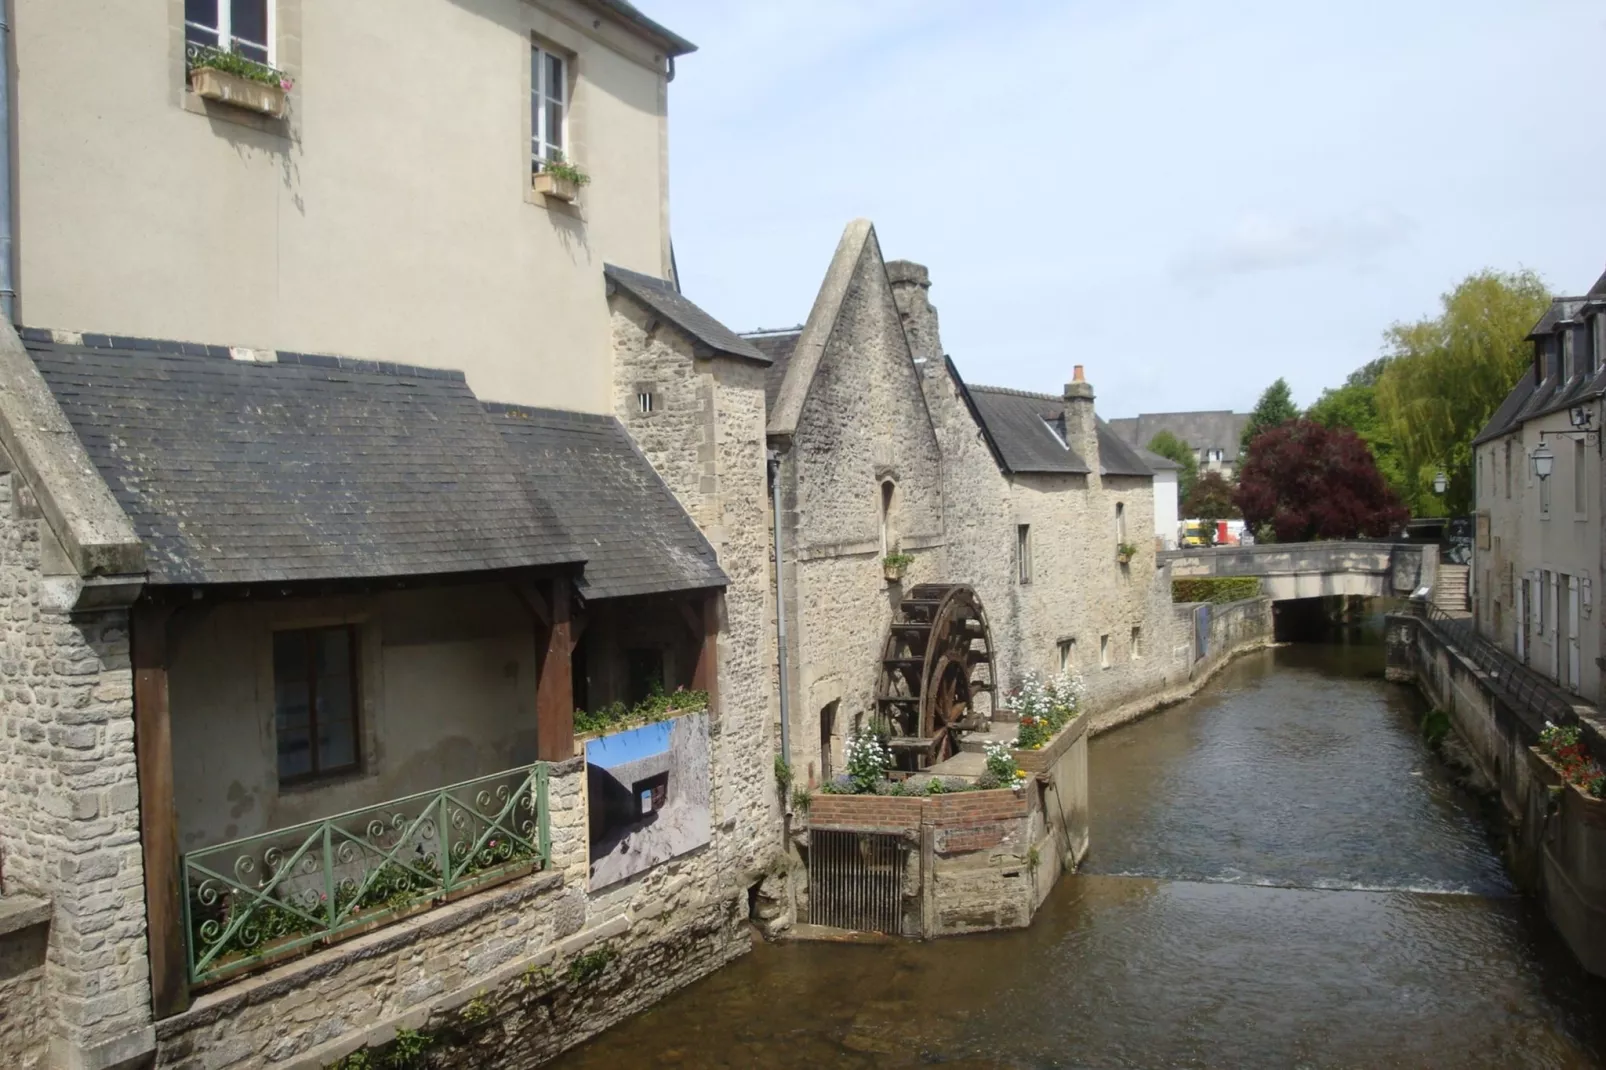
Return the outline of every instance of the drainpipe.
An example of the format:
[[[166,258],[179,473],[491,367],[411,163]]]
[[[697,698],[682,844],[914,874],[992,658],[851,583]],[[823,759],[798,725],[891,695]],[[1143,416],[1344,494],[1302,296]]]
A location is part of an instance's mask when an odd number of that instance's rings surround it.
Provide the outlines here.
[[[782,761],[790,766],[789,745],[789,708],[787,634],[784,601],[781,512],[780,455],[776,450],[769,450],[768,457],[771,497],[775,570],[776,629],[778,648],[778,672],[780,704],[780,741]]]
[[[14,126],[10,88],[11,79],[9,5],[5,0],[0,0],[0,312],[10,323],[16,320],[16,293],[13,276],[13,197],[12,174],[12,137]]]

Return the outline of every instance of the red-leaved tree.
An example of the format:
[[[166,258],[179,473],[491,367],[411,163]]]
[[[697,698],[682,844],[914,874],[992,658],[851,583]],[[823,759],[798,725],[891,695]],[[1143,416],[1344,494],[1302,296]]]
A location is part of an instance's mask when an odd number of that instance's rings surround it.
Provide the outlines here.
[[[1240,473],[1236,501],[1251,531],[1268,524],[1280,542],[1390,535],[1401,529],[1408,518],[1408,511],[1384,481],[1365,442],[1350,428],[1330,428],[1306,419],[1297,419],[1260,432]]]

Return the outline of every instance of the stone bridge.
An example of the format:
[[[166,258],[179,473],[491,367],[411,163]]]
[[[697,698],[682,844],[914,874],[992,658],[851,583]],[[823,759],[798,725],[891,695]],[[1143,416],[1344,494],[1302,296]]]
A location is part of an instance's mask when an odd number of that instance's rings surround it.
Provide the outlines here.
[[[1437,544],[1371,541],[1330,541],[1326,542],[1197,548],[1162,552],[1158,558],[1162,565],[1170,563],[1172,579],[1215,576],[1249,576],[1261,578],[1264,593],[1275,601],[1345,595],[1380,597],[1407,597],[1416,589],[1436,586],[1439,558]]]

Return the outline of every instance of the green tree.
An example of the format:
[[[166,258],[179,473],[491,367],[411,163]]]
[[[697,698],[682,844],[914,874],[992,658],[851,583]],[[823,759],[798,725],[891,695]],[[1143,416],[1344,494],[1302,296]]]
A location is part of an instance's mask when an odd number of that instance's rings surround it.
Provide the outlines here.
[[[1168,430],[1162,430],[1151,439],[1146,448],[1151,452],[1174,461],[1180,466],[1178,489],[1179,501],[1186,501],[1191,494],[1198,477],[1198,462],[1193,449],[1189,444]]]
[[[1240,465],[1247,456],[1253,439],[1263,431],[1297,418],[1300,414],[1292,399],[1291,391],[1285,379],[1279,378],[1263,392],[1250,415],[1250,419],[1243,432],[1240,443]]]
[[[1465,514],[1474,508],[1471,442],[1530,364],[1532,351],[1525,337],[1550,304],[1550,292],[1532,271],[1508,273],[1486,270],[1470,276],[1442,297],[1440,315],[1413,323],[1396,323],[1385,334],[1385,365],[1375,387],[1381,425],[1393,442],[1408,500],[1418,512]],[[1441,466],[1448,476],[1448,491],[1440,500],[1431,491],[1432,480]]]
[[[1234,487],[1217,471],[1207,471],[1199,476],[1194,487],[1183,503],[1183,516],[1188,519],[1205,521],[1213,543],[1217,522],[1224,519],[1236,519],[1241,515],[1235,499]]]

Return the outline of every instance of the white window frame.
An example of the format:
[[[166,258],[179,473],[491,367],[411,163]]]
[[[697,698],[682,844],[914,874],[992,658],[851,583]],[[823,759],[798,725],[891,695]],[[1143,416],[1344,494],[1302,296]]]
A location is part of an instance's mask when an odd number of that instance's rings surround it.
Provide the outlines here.
[[[650,414],[654,412],[654,394],[650,391],[641,391],[637,393],[638,411],[639,414]]]
[[[1031,545],[1031,529],[1029,524],[1017,524],[1017,577],[1019,585],[1031,585],[1033,576]]]
[[[189,31],[193,29],[208,34],[216,34],[216,40],[209,45],[221,51],[233,52],[236,38],[232,31],[232,0],[215,0],[217,27],[211,27],[185,20],[185,41],[189,43]],[[277,17],[277,0],[263,0],[265,7],[265,22],[267,41],[256,42],[245,39],[247,43],[261,47],[266,52],[266,66],[277,69],[276,27]]]
[[[531,151],[531,175],[538,174],[551,159],[552,149],[562,154],[566,160],[571,160],[568,135],[570,70],[571,57],[531,40],[531,78],[530,93],[532,106]],[[562,117],[555,141],[549,128],[550,105],[556,104]],[[550,83],[553,59],[561,66],[556,96]]]
[[[1100,664],[1101,670],[1107,670],[1111,668],[1110,643],[1110,634],[1101,634],[1100,639]]]

